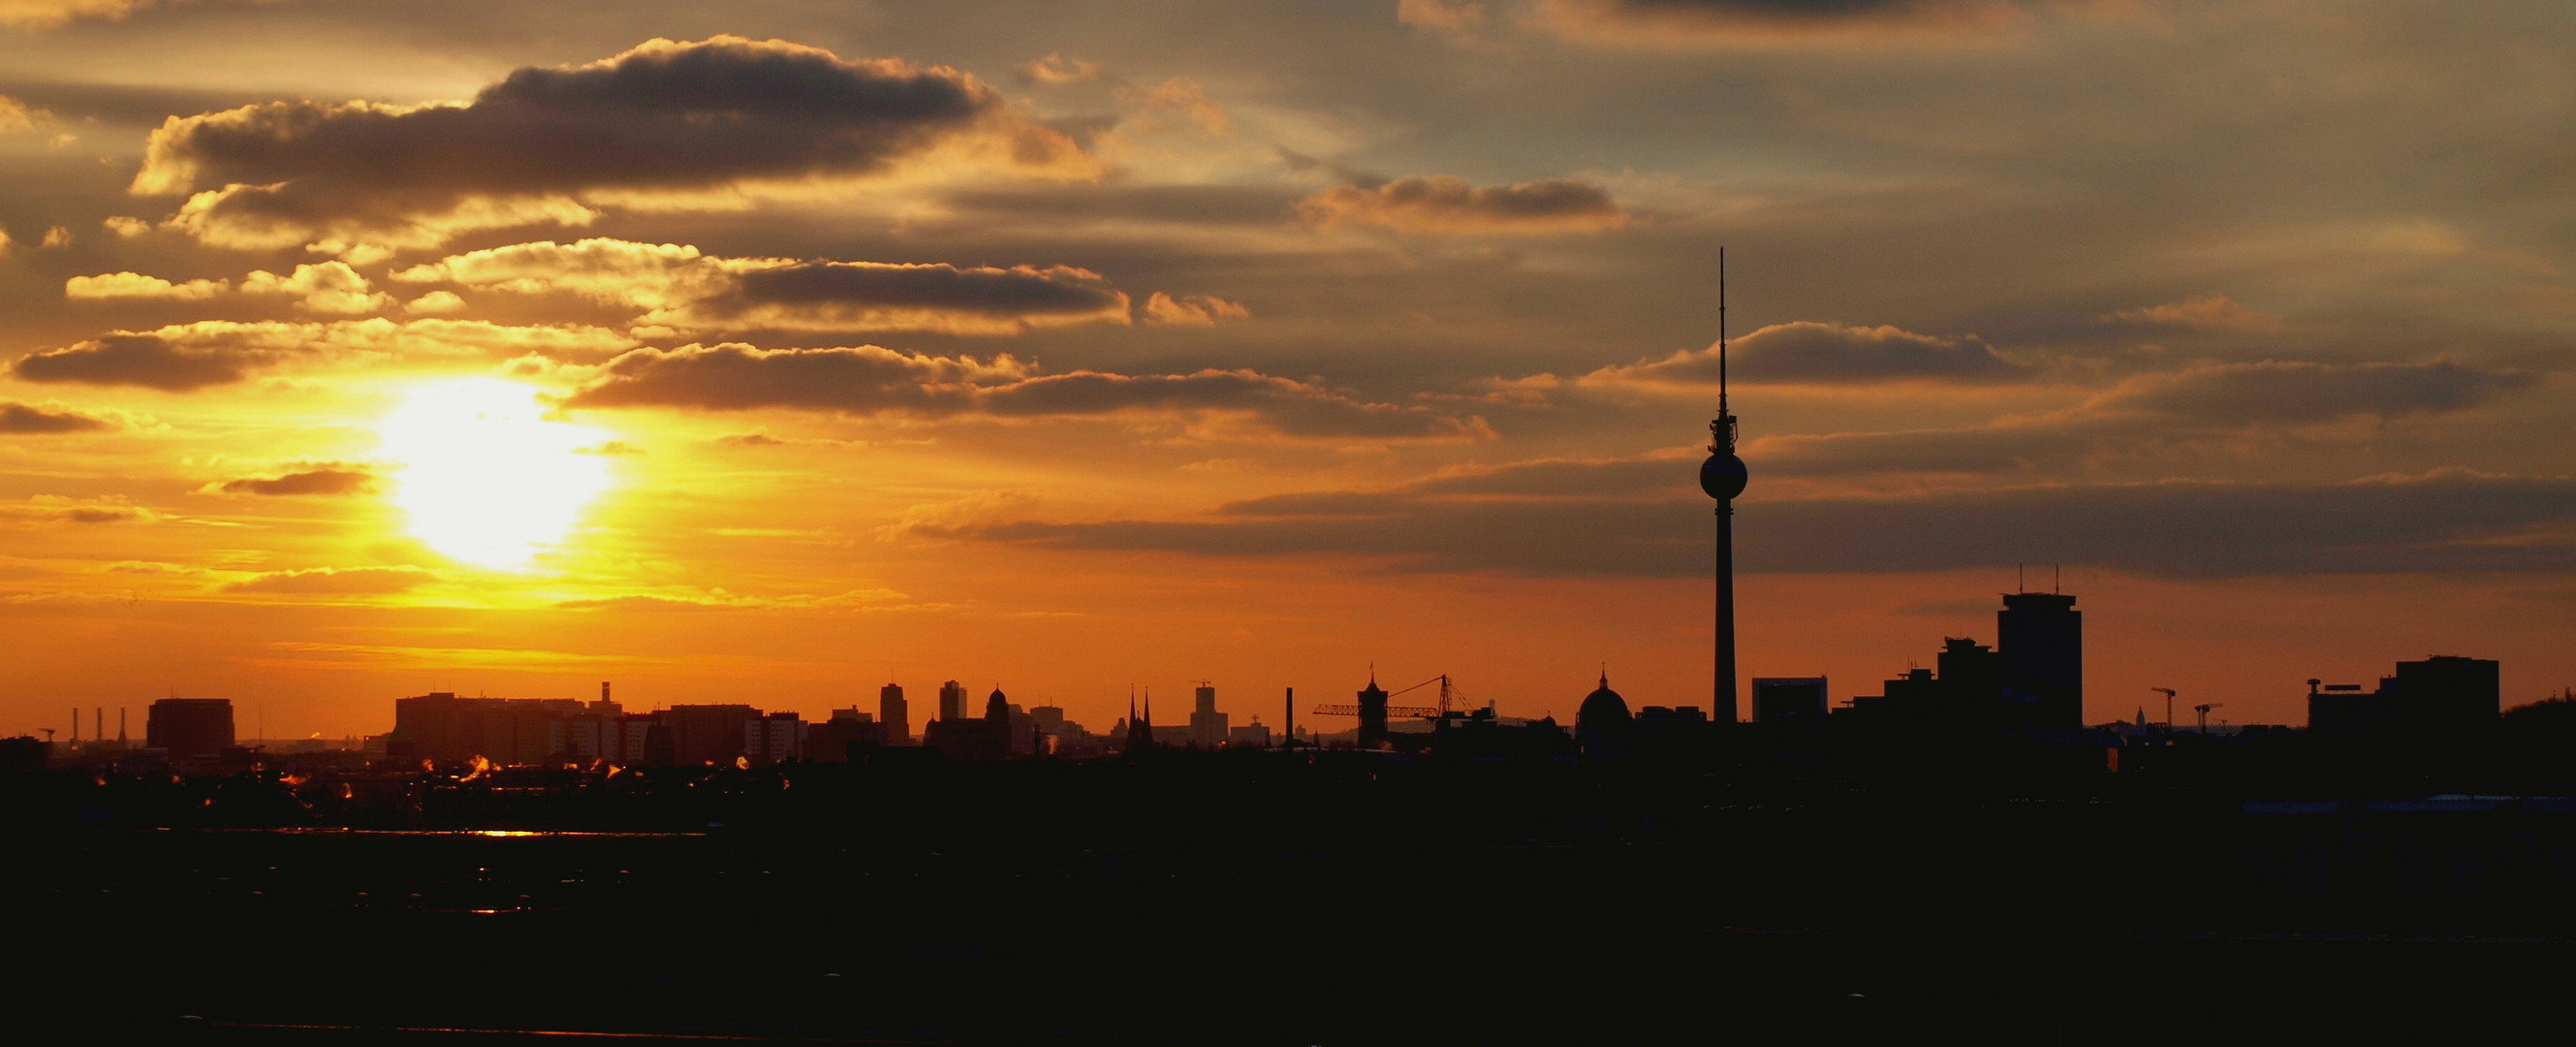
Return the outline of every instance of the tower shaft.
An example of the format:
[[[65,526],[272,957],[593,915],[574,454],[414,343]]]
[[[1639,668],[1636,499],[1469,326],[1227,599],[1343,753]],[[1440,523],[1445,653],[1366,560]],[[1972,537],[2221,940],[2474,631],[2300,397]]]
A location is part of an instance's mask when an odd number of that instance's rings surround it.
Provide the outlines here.
[[[1715,510],[1716,534],[1715,628],[1716,632],[1714,702],[1712,720],[1721,723],[1733,723],[1738,721],[1735,607],[1732,568],[1732,499],[1719,502]]]

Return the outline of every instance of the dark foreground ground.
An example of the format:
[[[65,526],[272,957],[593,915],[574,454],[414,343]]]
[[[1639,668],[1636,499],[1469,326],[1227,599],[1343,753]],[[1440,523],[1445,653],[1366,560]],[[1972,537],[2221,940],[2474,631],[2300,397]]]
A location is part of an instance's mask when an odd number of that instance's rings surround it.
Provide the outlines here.
[[[785,1042],[1643,1043],[1926,1038],[2138,1040],[2418,1035],[2452,1040],[2563,1025],[2576,941],[2566,897],[2576,870],[2576,803],[2542,800],[2260,803],[2208,794],[2016,797],[1967,788],[1774,793],[1571,769],[1242,763],[1225,766],[850,768],[700,782],[607,808],[543,793],[414,796],[411,829],[228,828],[172,817],[64,816],[62,785],[18,788],[4,874],[17,972],[5,983],[12,1042],[537,1043],[571,1033]],[[456,832],[463,821],[536,835]]]

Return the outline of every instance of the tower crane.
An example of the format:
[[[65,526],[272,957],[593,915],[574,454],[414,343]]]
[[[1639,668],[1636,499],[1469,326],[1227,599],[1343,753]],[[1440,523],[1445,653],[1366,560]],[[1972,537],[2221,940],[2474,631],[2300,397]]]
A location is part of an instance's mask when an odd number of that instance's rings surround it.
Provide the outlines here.
[[[1445,673],[1388,694],[1390,699],[1435,683],[1441,685],[1437,707],[1388,705],[1386,712],[1390,716],[1416,717],[1426,719],[1439,719],[1451,714],[1456,696],[1450,677]],[[1317,715],[1358,716],[1360,708],[1354,704],[1318,704],[1312,712]]]
[[[2165,696],[2165,713],[2164,726],[2169,731],[2173,728],[2173,703],[2177,692],[2173,688],[2157,687],[2149,687],[2150,691],[2160,693]]]
[[[2208,715],[2210,711],[2223,706],[2224,702],[2213,702],[2193,706],[2198,718],[2198,729],[2201,733],[2206,734],[2208,725]]]

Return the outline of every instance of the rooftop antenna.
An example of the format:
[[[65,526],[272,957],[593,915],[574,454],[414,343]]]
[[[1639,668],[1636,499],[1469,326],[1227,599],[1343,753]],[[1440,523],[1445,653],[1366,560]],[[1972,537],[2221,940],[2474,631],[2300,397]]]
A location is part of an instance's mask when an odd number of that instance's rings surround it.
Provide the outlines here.
[[[2026,581],[2026,572],[2024,564],[2016,563],[2016,593],[2027,592]]]
[[[2052,593],[2062,595],[2062,564],[2052,564]]]

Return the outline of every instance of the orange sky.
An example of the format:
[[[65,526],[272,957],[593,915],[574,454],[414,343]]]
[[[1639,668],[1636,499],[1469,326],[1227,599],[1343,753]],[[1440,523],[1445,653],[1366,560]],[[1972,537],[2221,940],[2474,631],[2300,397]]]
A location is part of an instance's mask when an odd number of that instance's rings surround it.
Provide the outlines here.
[[[61,4],[0,4],[0,659],[0,733],[62,727],[68,707],[139,708],[166,694],[231,698],[272,737],[384,731],[393,698],[429,690],[583,698],[608,679],[632,705],[733,700],[820,717],[894,679],[925,700],[949,677],[1108,728],[1135,683],[1182,707],[1189,680],[1214,679],[1227,709],[1275,723],[1282,686],[1315,701],[1444,672],[1509,715],[1568,714],[1602,663],[1633,704],[1707,704],[1708,504],[1690,480],[1714,405],[1714,254],[1728,246],[1734,390],[1753,479],[1738,520],[1746,675],[1825,675],[1849,698],[1962,634],[1992,641],[1994,593],[2056,562],[2087,615],[2089,719],[2125,718],[2169,685],[2231,722],[2300,722],[2305,678],[2368,682],[2396,660],[2444,652],[2502,659],[2508,706],[2576,683],[2576,442],[2567,441],[2576,311],[2563,181],[2575,39],[2557,5],[1972,2],[1939,19],[1898,1],[1792,16],[1756,3],[1194,3],[1126,19],[1038,4],[701,5]]]

